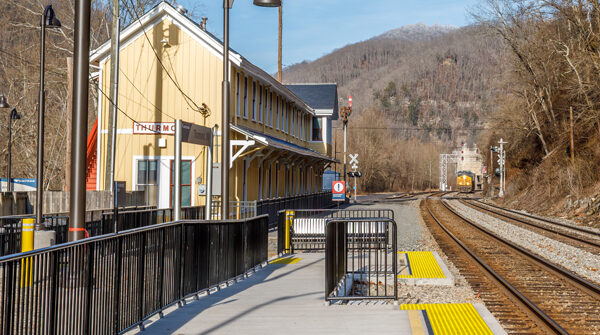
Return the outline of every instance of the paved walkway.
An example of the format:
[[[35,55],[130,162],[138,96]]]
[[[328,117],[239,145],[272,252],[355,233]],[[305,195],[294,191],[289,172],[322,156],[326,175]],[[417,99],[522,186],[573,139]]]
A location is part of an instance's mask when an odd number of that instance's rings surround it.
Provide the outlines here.
[[[295,264],[278,265],[270,264],[247,279],[220,291],[192,302],[181,308],[175,308],[162,319],[155,317],[142,334],[258,334],[262,335],[279,333],[294,334],[411,334],[408,312],[399,310],[398,306],[388,305],[339,305],[325,306],[324,301],[324,253],[308,253],[293,256],[301,259]]]

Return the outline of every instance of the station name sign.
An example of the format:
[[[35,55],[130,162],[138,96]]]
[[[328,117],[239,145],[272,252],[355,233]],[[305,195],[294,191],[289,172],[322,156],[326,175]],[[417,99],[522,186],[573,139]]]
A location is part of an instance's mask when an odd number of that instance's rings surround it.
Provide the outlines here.
[[[211,141],[212,133],[211,128],[205,127],[182,121],[182,141],[185,142],[190,143],[207,146],[211,145]]]
[[[157,135],[155,134],[174,135],[175,133],[175,122],[133,122],[133,134],[151,134]]]

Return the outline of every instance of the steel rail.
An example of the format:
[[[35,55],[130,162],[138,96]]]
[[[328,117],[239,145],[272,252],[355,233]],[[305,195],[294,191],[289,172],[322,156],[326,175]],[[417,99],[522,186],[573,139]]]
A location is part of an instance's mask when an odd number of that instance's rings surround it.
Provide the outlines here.
[[[522,247],[482,227],[471,220],[458,213],[446,203],[442,201],[442,205],[446,208],[453,214],[474,227],[515,250],[535,261],[541,265],[567,279],[581,288],[596,296],[596,299],[600,299],[600,286],[597,285],[568,270],[553,263]]]
[[[480,203],[478,205],[477,201],[472,201],[460,200],[460,202],[468,206],[470,205],[478,209],[504,217],[521,223],[541,229],[545,231],[565,237],[570,239],[590,245],[595,247],[600,248],[600,243],[592,241],[579,237],[563,232],[556,230],[531,222],[526,221],[521,218],[507,214],[494,210],[487,208]],[[540,220],[546,222],[548,221]],[[554,224],[553,222],[550,224]],[[578,231],[577,229],[574,230]]]
[[[485,205],[516,214],[527,217],[537,220],[564,227],[570,229],[593,235],[600,237],[600,233],[595,231],[590,230],[585,228],[579,227],[574,226],[556,221],[526,213],[524,213],[511,209],[502,207],[492,204],[481,202],[479,199],[478,201]]]
[[[429,214],[432,218],[449,237],[453,240],[472,258],[496,281],[502,285],[507,290],[528,309],[544,324],[555,333],[567,335],[569,333],[564,329],[555,321],[538,307],[536,304],[531,301],[494,270],[453,234],[441,222],[433,213],[430,208],[428,203],[429,197],[424,200],[425,202],[426,208]],[[447,208],[443,201],[440,202]],[[456,213],[450,210],[454,215]]]

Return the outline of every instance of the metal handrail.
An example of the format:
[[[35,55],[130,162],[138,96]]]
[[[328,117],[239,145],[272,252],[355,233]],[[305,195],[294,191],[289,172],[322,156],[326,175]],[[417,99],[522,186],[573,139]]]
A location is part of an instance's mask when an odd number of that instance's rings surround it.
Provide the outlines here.
[[[137,326],[143,329],[143,321],[176,303],[185,304],[185,298],[252,271],[267,260],[268,238],[268,221],[266,215],[243,220],[210,221],[188,220],[163,223],[95,237],[19,254],[0,257],[0,290],[2,297],[0,335],[20,331],[38,334],[75,333],[90,334],[117,334]]]

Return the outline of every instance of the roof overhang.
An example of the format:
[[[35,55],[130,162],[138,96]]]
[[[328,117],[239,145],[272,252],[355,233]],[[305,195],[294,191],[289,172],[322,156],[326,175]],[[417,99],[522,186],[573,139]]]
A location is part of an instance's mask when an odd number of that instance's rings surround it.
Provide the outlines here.
[[[247,137],[247,138],[256,142],[256,144],[275,149],[286,151],[290,153],[327,162],[336,163],[337,161],[330,157],[309,149],[300,147],[291,143],[262,134],[230,123],[231,130],[235,131]]]

